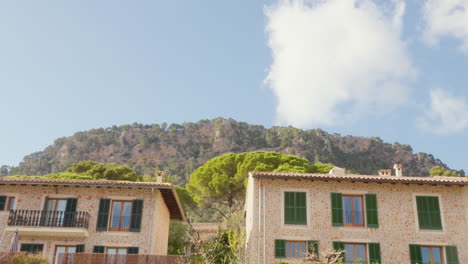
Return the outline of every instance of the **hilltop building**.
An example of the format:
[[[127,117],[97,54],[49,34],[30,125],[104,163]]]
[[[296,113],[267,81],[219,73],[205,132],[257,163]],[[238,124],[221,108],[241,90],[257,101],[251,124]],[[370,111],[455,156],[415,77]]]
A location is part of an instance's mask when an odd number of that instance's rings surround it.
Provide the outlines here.
[[[184,212],[178,200],[176,193],[171,184],[159,182],[131,182],[117,181],[75,180],[32,178],[0,178],[0,227],[1,233],[0,252],[10,252],[11,237],[17,230],[19,235],[18,244],[19,251],[40,252],[49,259],[50,263],[58,263],[61,253],[101,253],[111,255],[138,254],[161,255],[167,255],[169,225],[170,219],[184,220]]]
[[[346,174],[344,169],[336,168],[332,169],[329,174],[317,174],[254,172],[249,173],[246,203],[246,222],[248,261],[253,264],[268,264],[300,261],[311,247],[320,252],[335,248],[345,250],[345,263],[353,263],[358,259],[365,263],[431,263],[460,264],[468,262],[468,178],[456,177],[403,177],[403,166],[395,165],[396,176],[392,176],[392,170],[381,170],[378,175],[354,175]]]

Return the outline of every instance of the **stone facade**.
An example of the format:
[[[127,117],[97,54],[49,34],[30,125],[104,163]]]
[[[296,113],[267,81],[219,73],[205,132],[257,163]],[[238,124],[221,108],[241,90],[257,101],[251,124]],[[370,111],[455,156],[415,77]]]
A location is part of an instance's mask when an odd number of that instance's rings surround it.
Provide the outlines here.
[[[449,186],[441,184],[403,184],[393,183],[348,181],[334,180],[311,180],[306,177],[302,179],[288,179],[288,174],[277,178],[258,178],[250,173],[247,190],[246,211],[247,253],[250,263],[272,264],[286,261],[297,262],[301,259],[281,258],[275,258],[275,239],[298,241],[317,240],[319,245],[319,251],[333,249],[333,241],[339,241],[351,243],[380,243],[382,263],[410,263],[409,245],[414,244],[440,246],[452,245],[457,246],[460,263],[468,263],[468,188],[463,186]],[[332,226],[331,192],[354,195],[376,194],[378,207],[378,216],[379,224],[378,228],[336,226]],[[439,197],[442,222],[442,230],[425,230],[419,229],[416,202],[416,196],[435,196]],[[307,225],[284,225],[284,192],[306,192],[307,220]]]
[[[28,184],[23,185],[15,184],[0,185],[0,195],[15,197],[14,210],[43,210],[46,197],[51,198],[78,198],[76,211],[89,212],[89,227],[79,231],[81,235],[73,236],[68,233],[56,235],[62,231],[67,232],[84,228],[72,227],[61,228],[53,227],[32,227],[33,232],[21,232],[26,227],[19,227],[19,244],[27,243],[40,244],[44,245],[43,253],[51,262],[54,256],[56,245],[85,245],[84,253],[92,253],[95,245],[121,248],[138,247],[140,254],[163,255],[167,254],[170,214],[169,209],[158,185],[155,184],[154,188],[110,187],[104,187],[97,184],[93,186],[81,186],[74,184],[69,186],[59,185],[36,186]],[[140,232],[118,231],[96,231],[97,218],[100,198],[115,200],[130,201],[138,199],[143,201],[141,228]],[[0,252],[9,251],[11,232],[18,227],[7,225],[9,211],[0,211],[0,227],[1,233]],[[46,233],[35,232],[45,228]],[[49,229],[50,234],[46,235]]]

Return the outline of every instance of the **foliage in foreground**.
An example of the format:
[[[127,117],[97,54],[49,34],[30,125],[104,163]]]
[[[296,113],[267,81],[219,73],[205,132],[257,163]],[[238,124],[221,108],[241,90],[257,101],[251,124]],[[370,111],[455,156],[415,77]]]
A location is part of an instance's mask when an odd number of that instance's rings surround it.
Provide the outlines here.
[[[48,260],[41,255],[39,254],[21,254],[14,257],[13,258],[12,263],[15,264],[48,264]]]
[[[168,252],[169,255],[184,255],[184,251],[187,246],[191,244],[190,230],[190,226],[186,222],[176,221],[171,221],[169,229]]]

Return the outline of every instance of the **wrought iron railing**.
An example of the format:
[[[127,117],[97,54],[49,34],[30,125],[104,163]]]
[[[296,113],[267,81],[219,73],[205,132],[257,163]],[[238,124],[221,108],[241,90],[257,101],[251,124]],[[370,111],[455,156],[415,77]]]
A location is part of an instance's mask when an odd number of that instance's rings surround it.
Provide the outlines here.
[[[89,213],[80,211],[74,212],[58,211],[36,210],[11,210],[9,215],[8,222],[8,226],[26,226],[49,227],[71,227],[88,228],[89,224]]]

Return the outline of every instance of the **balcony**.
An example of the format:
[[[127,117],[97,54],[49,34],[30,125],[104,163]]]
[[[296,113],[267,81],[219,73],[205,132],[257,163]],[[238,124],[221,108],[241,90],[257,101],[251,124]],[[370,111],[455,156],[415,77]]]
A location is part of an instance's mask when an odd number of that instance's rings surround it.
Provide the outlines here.
[[[89,213],[85,212],[45,211],[47,210],[11,210],[9,214],[7,231],[11,231],[18,230],[21,235],[40,236],[56,236],[79,237],[88,237],[89,217]]]

